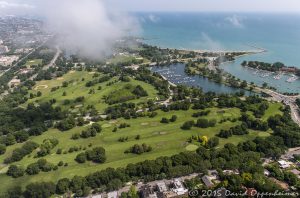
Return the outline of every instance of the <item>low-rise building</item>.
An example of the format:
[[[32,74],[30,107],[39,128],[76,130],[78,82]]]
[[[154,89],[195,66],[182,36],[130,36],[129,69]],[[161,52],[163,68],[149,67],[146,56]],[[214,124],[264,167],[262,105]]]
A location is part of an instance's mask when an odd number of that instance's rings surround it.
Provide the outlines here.
[[[9,87],[14,87],[20,85],[21,82],[20,79],[13,79],[8,83]]]
[[[182,183],[179,179],[175,179],[173,182],[173,186],[172,191],[178,195],[179,196],[180,196],[184,195],[188,193],[188,189],[185,188]]]
[[[149,185],[144,185],[146,186],[142,186],[140,192],[140,197],[143,198],[157,198],[157,194],[156,193]]]
[[[7,46],[1,45],[0,46],[0,54],[4,54],[8,52],[9,52],[9,50]]]
[[[206,187],[210,188],[214,186],[214,184],[211,180],[209,176],[205,175],[201,178],[203,182],[206,186]]]
[[[292,163],[290,162],[288,162],[284,160],[279,160],[278,162],[281,168],[285,169],[290,167]]]
[[[300,171],[296,169],[293,169],[289,171],[294,174],[300,179]]]
[[[165,183],[166,182],[160,181],[162,182],[157,182],[156,185],[158,192],[164,192],[168,191],[168,189]]]
[[[13,63],[19,59],[19,57],[14,55],[10,56],[4,56],[0,57],[0,65],[5,66],[5,67],[12,66]]]
[[[118,192],[116,191],[112,191],[114,192],[110,192],[107,194],[107,198],[118,198]]]
[[[270,176],[270,172],[266,169],[264,169],[264,175],[266,176]]]

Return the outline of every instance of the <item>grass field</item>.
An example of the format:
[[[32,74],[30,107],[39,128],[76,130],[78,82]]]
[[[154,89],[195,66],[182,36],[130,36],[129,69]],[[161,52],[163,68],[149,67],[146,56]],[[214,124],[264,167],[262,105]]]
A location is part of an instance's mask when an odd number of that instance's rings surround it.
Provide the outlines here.
[[[51,138],[58,138],[59,144],[53,149],[51,154],[43,157],[55,165],[60,161],[68,163],[68,167],[61,167],[57,170],[32,176],[25,176],[15,179],[5,175],[7,167],[2,164],[0,168],[0,193],[6,190],[9,186],[16,185],[26,186],[28,183],[38,181],[55,181],[65,177],[71,178],[75,175],[86,175],[90,173],[110,167],[123,167],[130,163],[134,163],[150,159],[154,159],[160,156],[170,156],[183,151],[193,151],[197,149],[197,145],[187,143],[187,139],[193,135],[207,136],[209,138],[213,137],[222,129],[228,129],[233,126],[240,124],[239,122],[233,123],[228,121],[211,128],[202,129],[194,127],[190,130],[185,131],[180,128],[183,123],[192,119],[197,120],[191,116],[196,111],[191,109],[187,111],[174,111],[166,112],[158,111],[158,115],[153,118],[145,117],[127,120],[122,119],[107,121],[99,121],[103,128],[102,132],[95,137],[85,139],[71,140],[72,134],[80,132],[88,126],[76,127],[68,131],[61,132],[56,129],[50,129],[41,136],[31,137],[31,140],[40,144],[44,139]],[[93,104],[101,113],[108,105],[103,101],[102,97],[125,85],[125,82],[119,82],[110,86],[106,86],[107,82],[100,84],[102,90],[97,90],[98,84],[93,87],[97,93],[93,94],[88,94],[90,88],[85,87],[85,83],[92,78],[93,74],[88,72],[70,72],[61,78],[49,81],[42,81],[37,84],[33,92],[41,91],[43,96],[31,100],[28,102],[41,101],[48,101],[54,98],[58,101],[55,105],[63,106],[63,100],[68,99],[73,100],[80,95],[85,97],[84,105]],[[64,152],[73,146],[87,147],[91,143],[93,147],[100,146],[106,148],[107,161],[103,164],[97,164],[90,162],[79,164],[74,161],[75,156],[81,151],[64,154],[56,154],[56,149],[61,148]],[[240,110],[236,108],[227,108],[223,109],[215,108],[210,108],[210,114],[204,117],[210,119],[215,119],[219,121],[224,118],[240,118]],[[219,148],[228,143],[232,143],[237,144],[242,141],[250,140],[258,136],[264,137],[269,136],[272,131],[264,132],[250,130],[249,135],[237,136],[233,136],[227,139],[220,139]],[[151,152],[140,155],[130,154],[125,154],[124,151],[133,145],[145,143],[153,147]],[[156,91],[151,85],[131,79],[130,85],[141,85],[148,92],[149,96],[131,101],[138,103],[143,101],[147,98],[156,98]],[[270,102],[270,106],[263,119],[275,114],[279,113],[280,104]],[[33,153],[19,162],[14,163],[25,168],[28,164],[38,161],[33,157],[35,153]],[[7,152],[0,157],[0,162],[9,156],[14,149],[20,147],[22,144],[16,144],[7,148]],[[160,123],[161,117],[171,118],[172,115],[177,115],[178,118],[176,122],[167,124]],[[116,132],[112,132],[113,128],[119,124],[125,122],[130,124],[130,128],[120,129]],[[61,86],[63,81],[70,82],[68,87],[61,88],[53,92],[50,91],[52,87]],[[128,142],[119,142],[118,139],[122,137],[129,137]],[[138,135],[142,137],[138,140],[134,139]],[[67,92],[67,96],[62,96],[63,92]],[[83,77],[86,81],[81,81]],[[69,106],[64,106],[64,108],[69,108]]]
[[[41,59],[35,59],[31,60],[28,60],[25,65],[28,67],[30,67],[36,65],[42,65],[42,61],[44,60]]]
[[[104,82],[96,85],[93,87],[88,88],[85,86],[86,82],[93,79],[93,72],[70,72],[69,73],[59,78],[49,81],[39,81],[33,89],[33,93],[42,92],[42,96],[38,98],[30,99],[26,104],[33,102],[43,102],[48,101],[55,98],[57,101],[56,105],[61,106],[65,108],[70,108],[71,104],[69,105],[63,105],[63,102],[67,99],[71,101],[76,99],[77,97],[84,96],[85,98],[85,104],[94,105],[101,113],[108,105],[104,101],[103,97],[109,95],[113,90],[118,90],[129,83],[124,82],[118,82],[109,86],[105,86],[108,82]],[[132,100],[130,101],[136,103],[145,101],[147,99],[155,99],[157,95],[156,89],[152,86],[146,83],[132,79],[131,80],[130,84],[134,86],[141,85],[147,92],[149,96],[138,99]],[[69,82],[67,87],[62,87],[54,92],[50,92],[53,87],[62,86],[63,81]],[[95,90],[95,94],[89,94],[89,90],[93,88]],[[117,79],[113,78],[109,82],[113,81]],[[98,90],[99,86],[101,86],[102,90]],[[64,92],[66,92],[66,96],[62,96]],[[81,80],[84,79],[84,81]]]

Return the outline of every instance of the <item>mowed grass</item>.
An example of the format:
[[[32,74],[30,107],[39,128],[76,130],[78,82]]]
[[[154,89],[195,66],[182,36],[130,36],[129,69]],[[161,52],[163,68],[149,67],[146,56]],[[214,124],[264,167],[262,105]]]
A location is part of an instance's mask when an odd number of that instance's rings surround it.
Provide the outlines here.
[[[28,60],[25,65],[28,67],[30,67],[36,65],[42,65],[42,61],[44,60],[41,59],[35,59],[31,60]]]
[[[170,156],[185,151],[196,151],[197,145],[187,143],[188,138],[194,135],[213,137],[222,129],[227,129],[241,123],[238,121],[234,123],[228,121],[221,124],[217,123],[215,127],[203,129],[194,127],[190,130],[183,130],[180,128],[185,121],[197,120],[191,116],[198,110],[190,110],[186,111],[173,111],[167,112],[157,111],[158,115],[153,118],[145,117],[127,120],[123,119],[104,121],[99,122],[103,129],[101,133],[94,137],[86,139],[72,140],[71,137],[73,133],[79,133],[89,126],[76,127],[68,131],[64,132],[52,128],[40,136],[35,137],[31,137],[31,140],[40,144],[47,138],[55,138],[59,140],[59,144],[52,150],[51,154],[44,157],[48,161],[56,165],[60,161],[68,163],[68,167],[61,167],[56,171],[46,172],[48,173],[41,172],[37,175],[31,176],[26,175],[16,179],[6,176],[7,165],[2,164],[0,167],[0,192],[5,192],[10,186],[19,185],[23,187],[32,182],[51,181],[55,182],[64,177],[71,178],[75,175],[79,175],[83,176],[96,171],[111,167],[113,168],[124,167],[129,164],[157,158],[161,156]],[[99,111],[103,112],[108,105],[103,102],[102,97],[126,84],[123,82],[119,82],[110,86],[106,86],[107,82],[101,84],[102,90],[95,90],[96,94],[88,95],[89,89],[85,87],[85,83],[92,78],[92,74],[88,72],[72,72],[63,76],[63,78],[49,81],[40,81],[36,86],[46,85],[48,87],[39,89],[42,93],[42,97],[38,98],[41,101],[47,101],[54,98],[57,100],[56,105],[62,105],[63,100],[67,98],[72,100],[79,96],[85,96],[84,105],[94,104]],[[60,147],[63,151],[68,151],[70,147],[77,146],[85,147],[89,149],[88,144],[92,144],[92,148],[100,145],[106,149],[107,161],[103,164],[97,164],[89,162],[83,164],[79,164],[73,160],[81,151],[64,154],[56,154],[56,150]],[[211,113],[203,118],[220,120],[224,118],[239,118],[241,113],[239,109],[235,108],[210,108]],[[265,137],[269,136],[272,131],[264,132],[250,130],[249,135],[237,136],[233,136],[227,139],[220,139],[220,143],[218,147],[222,147],[224,144],[229,143],[237,144],[241,142],[253,139],[258,136]],[[145,143],[153,147],[152,151],[141,155],[129,154],[123,152],[135,144],[140,144]],[[34,158],[36,151],[30,155],[24,157],[21,161],[13,163],[25,168],[31,163],[35,162],[40,158]],[[140,85],[147,90],[149,97],[156,97],[156,91],[151,85],[138,81],[132,79],[130,83],[136,85]],[[0,162],[10,156],[12,152],[15,148],[21,147],[21,144],[16,144],[7,148],[7,152],[0,157]],[[159,123],[163,117],[169,118],[173,115],[177,115],[178,118],[176,122],[167,124]],[[69,81],[74,80],[68,87],[59,89],[50,93],[52,87],[60,86],[63,81]],[[271,115],[279,113],[279,105],[275,104],[271,104],[267,112]],[[112,132],[113,128],[124,122],[130,124],[130,128],[120,129],[116,132]],[[122,137],[128,137],[128,142],[119,142],[118,139]],[[132,101],[137,102],[145,101],[146,97]],[[67,96],[63,97],[62,92],[67,91]],[[134,139],[138,134],[141,138],[138,140]],[[36,98],[29,101],[34,102]],[[83,77],[86,81],[81,81]],[[95,88],[99,86],[95,84]],[[37,93],[37,90],[32,91]]]
[[[271,116],[275,116],[277,114],[282,115],[283,113],[284,112],[280,111],[280,109],[283,105],[280,103],[269,103],[269,107],[265,112],[264,116],[261,118],[265,121]]]
[[[52,99],[56,99],[56,106],[61,106],[64,108],[68,108],[73,104],[67,105],[63,105],[65,100],[74,101],[78,97],[85,96],[84,105],[93,105],[102,113],[108,105],[104,101],[103,97],[110,95],[113,91],[118,90],[128,84],[135,86],[140,85],[147,91],[148,95],[147,97],[143,97],[138,99],[130,100],[130,102],[136,102],[134,103],[144,102],[148,99],[156,99],[157,94],[157,90],[152,86],[146,83],[132,79],[129,83],[119,81],[111,85],[107,86],[107,83],[117,80],[117,78],[113,78],[109,81],[97,84],[92,87],[86,87],[85,84],[89,81],[93,79],[94,72],[76,71],[72,71],[61,77],[53,80],[47,81],[41,81],[36,84],[33,88],[32,92],[36,94],[39,90],[43,95],[40,97],[28,100],[26,104],[33,102],[46,102]],[[65,81],[69,83],[68,87],[62,87],[62,83]],[[61,86],[58,90],[52,92],[51,88]],[[90,89],[95,89],[95,94],[89,94]],[[80,104],[78,105],[75,104],[75,109],[82,106]],[[97,90],[99,86],[101,86],[101,90]],[[66,96],[62,96],[64,92],[66,92]]]

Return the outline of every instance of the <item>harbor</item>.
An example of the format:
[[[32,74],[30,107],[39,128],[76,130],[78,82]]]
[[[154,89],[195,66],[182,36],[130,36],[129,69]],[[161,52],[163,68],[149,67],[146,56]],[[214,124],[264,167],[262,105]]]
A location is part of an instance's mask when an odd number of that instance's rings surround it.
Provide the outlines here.
[[[210,80],[204,77],[198,75],[192,76],[187,75],[185,72],[185,64],[181,63],[176,63],[178,64],[172,64],[168,66],[158,66],[150,67],[151,71],[159,73],[161,75],[172,84],[178,85],[182,84],[188,86],[201,88],[204,92],[208,92],[210,91],[218,93],[236,93],[244,90],[241,89],[230,87],[226,85],[217,83]],[[244,91],[246,95],[250,95],[251,93],[247,91]]]

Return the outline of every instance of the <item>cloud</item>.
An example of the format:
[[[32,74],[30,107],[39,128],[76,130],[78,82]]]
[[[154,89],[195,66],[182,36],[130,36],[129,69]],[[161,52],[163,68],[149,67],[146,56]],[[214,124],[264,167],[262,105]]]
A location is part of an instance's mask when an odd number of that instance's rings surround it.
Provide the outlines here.
[[[117,11],[116,8],[108,8],[104,1],[100,0],[41,0],[26,0],[27,4],[24,4],[25,1],[21,0],[10,0],[10,3],[0,0],[0,13],[19,15],[37,15],[45,21],[45,29],[56,35],[58,44],[69,53],[79,52],[84,56],[95,59],[99,59],[112,52],[112,48],[116,41],[129,34],[129,32],[138,32],[139,28],[139,23],[134,17],[130,16],[126,13]],[[23,9],[25,8],[32,8],[30,9]]]
[[[4,9],[15,8],[26,8],[26,9],[30,8],[34,8],[35,6],[29,4],[19,3],[15,3],[4,1],[0,1],[0,9]]]
[[[232,16],[226,17],[225,20],[226,21],[228,22],[235,27],[242,28],[244,27],[243,20],[243,18],[236,15],[234,15]]]
[[[148,15],[148,18],[151,22],[156,23],[160,20],[160,18],[152,14]]]
[[[214,40],[207,34],[203,32],[201,33],[201,37],[200,41],[202,46],[206,46],[204,47],[208,49],[206,50],[223,50],[224,48],[219,42]]]

